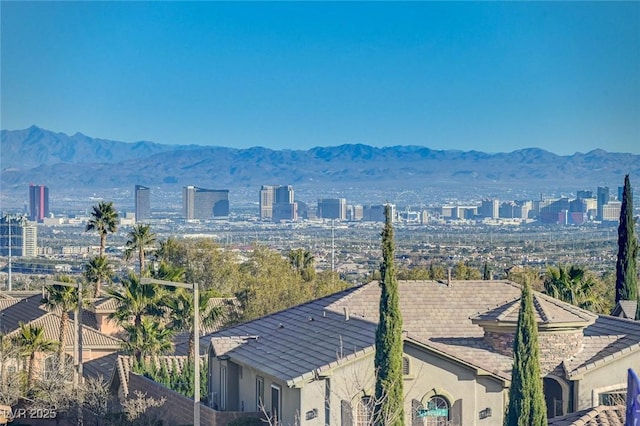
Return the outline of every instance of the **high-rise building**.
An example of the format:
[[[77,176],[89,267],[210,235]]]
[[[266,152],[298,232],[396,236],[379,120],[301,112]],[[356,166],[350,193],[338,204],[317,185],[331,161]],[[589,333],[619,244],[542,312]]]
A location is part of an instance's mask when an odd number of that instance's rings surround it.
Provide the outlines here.
[[[149,220],[151,216],[150,211],[150,188],[140,185],[136,185],[134,194],[135,198],[135,220],[138,222]]]
[[[40,185],[35,185],[31,184],[29,187],[29,220],[34,221],[42,222],[46,216],[48,218],[49,210],[49,192],[48,187]]]
[[[319,199],[317,206],[317,217],[320,218],[331,219],[346,220],[347,216],[347,207],[345,198],[327,198],[323,199]]]
[[[577,199],[583,200],[584,199],[593,198],[593,192],[588,190],[578,190],[577,193]]]
[[[602,221],[603,219],[603,213],[604,205],[608,203],[610,196],[608,187],[597,187],[597,206],[596,219]]]
[[[8,257],[11,252],[11,256],[22,257],[34,257],[38,255],[37,244],[37,227],[35,221],[28,221],[15,217],[5,216],[0,219],[0,255]]]
[[[487,199],[483,200],[479,210],[479,215],[486,218],[492,218],[496,219],[500,217],[500,203],[498,199]]]
[[[297,204],[295,203],[294,190],[291,185],[262,185],[260,192],[260,220],[267,220],[278,221],[289,220],[297,220]]]
[[[385,205],[369,205],[363,207],[363,221],[385,222]],[[396,206],[393,204],[389,204],[391,210],[391,214],[392,222],[396,222],[397,220]]]
[[[619,221],[621,209],[622,201],[610,201],[602,207],[602,216],[600,220],[605,221],[615,222]]]
[[[209,219],[229,216],[229,202],[228,198],[229,190],[222,190],[208,189],[191,186],[187,186],[183,188],[183,211],[185,220],[205,220]]]
[[[354,221],[358,221],[363,219],[363,206],[361,205],[351,205],[347,206],[347,220]]]

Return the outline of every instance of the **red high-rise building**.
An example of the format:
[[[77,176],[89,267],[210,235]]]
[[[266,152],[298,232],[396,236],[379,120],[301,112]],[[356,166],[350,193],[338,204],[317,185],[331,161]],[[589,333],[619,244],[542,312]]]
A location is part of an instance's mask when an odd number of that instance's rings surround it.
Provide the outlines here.
[[[48,216],[49,212],[49,198],[48,187],[40,185],[36,185],[30,184],[29,191],[29,220],[34,221],[42,222],[44,218]]]

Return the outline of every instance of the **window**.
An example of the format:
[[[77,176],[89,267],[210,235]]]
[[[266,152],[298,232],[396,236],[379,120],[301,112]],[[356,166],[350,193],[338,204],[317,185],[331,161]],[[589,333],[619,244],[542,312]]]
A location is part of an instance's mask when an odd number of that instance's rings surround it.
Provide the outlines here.
[[[442,396],[436,395],[428,400],[424,418],[425,418],[425,426],[447,426],[449,419],[450,409],[450,405],[448,400]]]
[[[256,376],[256,411],[262,411],[264,408],[264,378],[260,377],[261,376]]]
[[[329,378],[326,378],[325,381],[325,422],[324,420],[325,426],[330,426],[331,410],[330,408],[331,404],[331,382]]]
[[[220,369],[220,410],[222,411],[226,410],[227,394],[227,366],[221,366]]]
[[[281,414],[281,389],[278,385],[272,384],[271,387],[271,413],[273,424],[280,424]]]
[[[63,354],[63,360],[61,365],[58,361],[57,355],[51,355],[45,359],[42,372],[44,380],[62,380],[69,382],[73,380],[73,373],[74,371],[73,360],[68,354]]]
[[[405,375],[409,375],[410,373],[410,364],[409,357],[405,356],[402,359],[402,374]]]
[[[352,426],[353,424],[352,407],[350,402],[346,400],[341,400],[341,423],[339,423],[343,426]]]
[[[618,390],[616,391],[612,391],[601,393],[599,395],[599,399],[600,405],[612,406],[621,405],[625,405],[626,401],[626,390]]]
[[[45,380],[49,380],[53,378],[54,378],[55,369],[57,368],[56,355],[53,355],[48,357],[44,360],[43,375],[43,379]]]
[[[365,396],[360,399],[358,404],[356,426],[369,426],[373,424],[373,409],[374,411],[373,402],[373,398],[369,396]]]

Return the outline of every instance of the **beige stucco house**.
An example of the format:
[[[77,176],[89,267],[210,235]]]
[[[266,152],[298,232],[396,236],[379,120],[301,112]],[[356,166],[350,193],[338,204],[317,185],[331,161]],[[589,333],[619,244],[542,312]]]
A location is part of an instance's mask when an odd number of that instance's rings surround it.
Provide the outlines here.
[[[222,411],[263,411],[283,425],[368,425],[374,391],[374,346],[380,291],[378,281],[357,287],[217,332],[212,336],[209,352],[208,398],[212,407]],[[399,285],[404,334],[403,380],[405,397],[404,413],[406,425],[501,425],[510,383],[513,335],[519,310],[520,286],[509,281],[401,281]],[[631,320],[593,314],[539,293],[534,293],[534,304],[540,336],[541,364],[549,417],[553,418],[607,403],[626,387],[627,368],[640,369],[640,324]]]

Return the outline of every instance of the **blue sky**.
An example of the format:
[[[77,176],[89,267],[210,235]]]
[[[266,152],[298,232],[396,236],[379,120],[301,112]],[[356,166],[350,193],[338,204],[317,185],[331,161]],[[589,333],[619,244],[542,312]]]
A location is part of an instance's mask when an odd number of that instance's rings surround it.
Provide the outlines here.
[[[160,143],[301,149],[358,142],[375,146],[420,145],[432,148],[505,152],[535,146],[563,155],[600,148],[610,151],[640,153],[640,2],[412,2],[404,3],[368,2],[11,2],[1,1],[1,128],[22,129],[33,124],[55,131],[130,142],[149,140]]]

